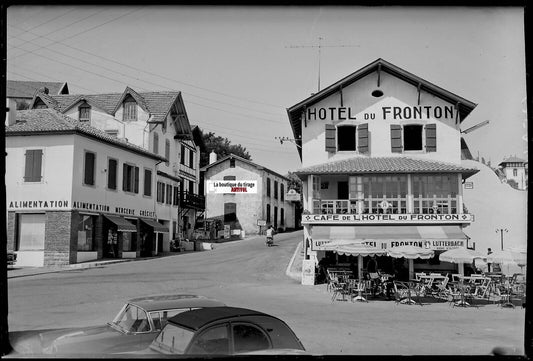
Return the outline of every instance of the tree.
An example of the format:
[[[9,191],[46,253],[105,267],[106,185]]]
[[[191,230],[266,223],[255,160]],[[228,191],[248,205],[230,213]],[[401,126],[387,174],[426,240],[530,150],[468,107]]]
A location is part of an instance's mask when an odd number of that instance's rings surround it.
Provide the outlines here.
[[[301,194],[302,193],[301,188],[302,190],[302,180],[295,174],[289,171],[287,175],[287,178],[289,178],[288,189],[294,189],[296,192]]]
[[[200,128],[201,135],[205,145],[205,152],[202,152],[200,158],[200,167],[203,167],[209,164],[209,154],[213,151],[217,154],[218,160],[230,154],[230,153],[251,161],[251,156],[246,149],[246,148],[239,144],[231,144],[231,141],[229,139],[218,136],[212,132],[204,133]]]

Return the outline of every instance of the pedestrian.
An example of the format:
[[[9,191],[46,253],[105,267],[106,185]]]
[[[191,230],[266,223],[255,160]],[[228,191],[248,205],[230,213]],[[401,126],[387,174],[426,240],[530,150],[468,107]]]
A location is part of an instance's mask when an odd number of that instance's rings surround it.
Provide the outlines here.
[[[273,245],[274,237],[274,232],[275,234],[274,227],[271,225],[266,231],[266,243],[269,247]]]

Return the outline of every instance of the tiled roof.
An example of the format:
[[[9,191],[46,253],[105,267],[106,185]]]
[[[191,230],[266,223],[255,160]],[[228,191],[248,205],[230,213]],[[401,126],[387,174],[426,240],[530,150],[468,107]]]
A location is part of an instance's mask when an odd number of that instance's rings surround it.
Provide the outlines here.
[[[312,166],[296,170],[294,173],[300,176],[312,174],[337,174],[360,173],[461,173],[470,176],[480,171],[474,168],[466,168],[453,164],[442,162],[404,157],[355,157],[349,159],[341,160]]]
[[[226,161],[233,158],[245,163],[246,163],[254,167],[259,170],[263,170],[275,175],[286,180],[291,180],[287,178],[287,177],[280,174],[263,166],[257,164],[249,160],[236,155],[232,153],[212,163],[205,166],[200,169],[202,171],[206,171],[210,168],[216,165]]]
[[[54,95],[58,94],[66,83],[62,82],[50,82],[28,81],[8,80],[7,82],[6,89],[7,97],[14,98],[27,98],[31,99],[37,90],[41,88],[45,87],[49,89],[49,94]]]
[[[143,148],[118,138],[112,136],[104,132],[85,123],[80,122],[58,112],[52,109],[35,109],[33,110],[23,110],[17,111],[17,123],[11,126],[5,126],[6,136],[41,134],[80,133],[113,145],[156,159],[166,161],[166,159]]]
[[[86,99],[90,104],[94,104],[109,114],[113,115],[118,104],[124,93],[108,93],[110,94],[57,95],[52,97],[57,103],[56,110],[63,112],[67,109],[72,106],[72,103],[82,98]],[[180,93],[181,92],[162,91],[160,92],[152,92],[136,93],[144,100],[147,110],[153,117],[152,121],[163,121],[168,113],[172,105],[175,101]]]
[[[503,160],[500,164],[509,163],[527,163],[527,161],[523,159],[519,158],[515,156],[510,156],[510,157]]]

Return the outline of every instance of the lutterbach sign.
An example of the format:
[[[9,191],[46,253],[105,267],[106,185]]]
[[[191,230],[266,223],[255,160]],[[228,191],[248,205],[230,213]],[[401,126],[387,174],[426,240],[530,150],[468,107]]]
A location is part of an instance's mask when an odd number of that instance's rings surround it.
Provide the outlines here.
[[[253,193],[253,194],[257,193],[257,180],[209,180],[207,182],[207,192],[217,194],[232,194],[241,193],[248,194]]]

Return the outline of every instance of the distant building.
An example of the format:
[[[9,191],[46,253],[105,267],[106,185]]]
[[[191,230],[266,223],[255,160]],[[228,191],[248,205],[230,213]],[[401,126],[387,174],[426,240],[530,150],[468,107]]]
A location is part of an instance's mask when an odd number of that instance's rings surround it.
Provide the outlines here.
[[[286,194],[289,190],[289,179],[275,172],[236,155],[231,154],[219,160],[214,152],[210,154],[210,164],[202,168],[205,181],[206,219],[220,219],[225,226],[229,226],[232,234],[238,234],[244,230],[245,234],[257,234],[259,230],[259,225],[263,224],[262,230],[271,225],[277,230],[295,229],[295,206],[293,202],[286,199]]]
[[[8,80],[6,86],[6,90],[7,98],[13,100],[16,104],[17,110],[27,109],[37,91],[52,95],[65,95],[70,93],[66,82],[50,82],[30,81]]]
[[[84,122],[72,119],[52,109],[18,110],[15,121],[6,126],[6,195],[8,220],[7,246],[17,253],[17,266],[43,266],[71,264],[104,258],[135,258],[143,255],[157,253],[157,234],[168,233],[168,226],[157,222],[155,183],[158,163],[166,161],[164,157],[101,131]]]
[[[506,179],[509,184],[516,184],[515,188],[522,190],[526,190],[528,181],[528,161],[519,158],[515,156],[510,156],[499,163],[499,167],[504,174]]]

